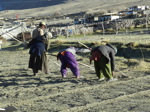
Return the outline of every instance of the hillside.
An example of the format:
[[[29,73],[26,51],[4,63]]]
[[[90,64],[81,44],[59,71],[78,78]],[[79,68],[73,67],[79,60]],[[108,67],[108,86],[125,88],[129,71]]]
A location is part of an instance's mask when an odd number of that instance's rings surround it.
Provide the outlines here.
[[[94,0],[90,1],[86,0],[37,0],[25,0],[27,1],[21,0],[13,0],[13,2],[10,0],[0,0],[0,10],[4,10],[0,12],[0,16],[1,18],[4,17],[14,18],[16,14],[19,14],[21,19],[22,18],[29,16],[43,16],[48,15],[50,16],[54,14],[54,13],[58,13],[62,15],[76,13],[85,11],[88,12],[95,12],[105,10],[122,10],[128,7],[135,5],[150,5],[150,1],[144,0],[138,0],[140,1],[134,0],[123,0],[125,1],[119,0]]]

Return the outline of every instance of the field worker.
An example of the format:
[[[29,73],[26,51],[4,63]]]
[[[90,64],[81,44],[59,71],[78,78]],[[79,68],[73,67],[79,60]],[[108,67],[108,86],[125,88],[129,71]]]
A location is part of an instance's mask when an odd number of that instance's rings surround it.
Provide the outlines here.
[[[35,40],[36,42],[36,38],[44,35],[45,33],[46,23],[44,22],[40,22],[38,27],[37,28],[33,30],[32,35],[32,40],[29,42],[28,47],[30,47],[34,42]]]
[[[36,75],[38,72],[40,70],[45,73],[48,74],[49,72],[49,70],[47,62],[47,58],[46,53],[49,48],[51,35],[49,32],[44,33],[46,34],[41,34],[40,31],[40,29],[38,34],[40,34],[36,36],[38,37],[34,37],[34,41],[31,46],[30,48],[29,55],[30,53],[29,65],[29,69],[30,67],[33,71],[33,75]],[[45,24],[41,24],[41,23],[38,25],[42,27],[40,28],[44,28],[45,26]]]
[[[91,52],[90,63],[91,65],[91,61],[94,60],[94,65],[96,73],[96,74],[100,81],[107,79],[105,80],[109,81],[114,81],[118,79],[113,78],[114,71],[115,67],[115,55],[117,52],[116,46],[115,48],[113,45],[107,43],[106,45],[102,45],[94,48]]]
[[[67,68],[71,68],[69,69],[71,70],[73,74],[77,79],[80,78],[79,68],[78,65],[75,55],[76,55],[76,51],[74,47],[70,47],[66,49],[59,52],[57,56],[57,60],[58,58],[61,62],[61,66],[60,71],[63,78],[65,78],[67,74]]]

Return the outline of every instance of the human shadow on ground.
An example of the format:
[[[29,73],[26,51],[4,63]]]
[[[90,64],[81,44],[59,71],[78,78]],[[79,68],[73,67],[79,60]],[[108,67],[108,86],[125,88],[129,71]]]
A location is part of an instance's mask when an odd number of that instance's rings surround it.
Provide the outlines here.
[[[37,86],[44,85],[48,84],[46,85],[56,84],[68,82],[76,84],[81,83],[86,83],[90,85],[93,83],[94,83],[98,80],[97,78],[93,79],[88,78],[90,79],[84,77],[84,78],[77,79],[74,77],[73,76],[65,78],[59,77],[61,76],[55,77],[57,76],[51,76],[51,74],[47,76],[48,75],[43,75],[42,77],[42,74],[40,74],[37,76],[30,75],[25,72],[26,70],[20,74],[16,74],[16,73],[9,75],[3,76],[5,75],[0,75],[0,83],[1,81],[0,85],[1,87],[16,86],[28,87],[34,85],[34,86],[36,85]]]
[[[3,50],[1,51],[18,51],[20,49],[27,49],[26,46],[28,45],[21,43],[15,43],[11,42],[13,43],[9,46],[1,49]]]

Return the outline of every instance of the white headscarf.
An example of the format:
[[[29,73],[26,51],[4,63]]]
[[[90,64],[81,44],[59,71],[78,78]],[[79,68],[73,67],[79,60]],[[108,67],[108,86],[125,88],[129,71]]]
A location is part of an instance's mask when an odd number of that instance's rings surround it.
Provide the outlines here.
[[[74,47],[69,47],[71,48],[67,48],[66,51],[70,52],[75,56],[76,55],[76,51]]]

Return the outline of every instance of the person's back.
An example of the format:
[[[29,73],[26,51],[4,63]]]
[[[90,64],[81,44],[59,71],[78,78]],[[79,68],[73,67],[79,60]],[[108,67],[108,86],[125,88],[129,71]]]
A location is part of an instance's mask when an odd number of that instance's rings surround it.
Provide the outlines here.
[[[33,30],[32,35],[32,40],[29,42],[28,47],[32,47],[30,46],[33,45],[37,40],[38,42],[38,38],[40,41],[43,35],[44,37],[45,31],[44,30],[46,26],[45,22],[40,22],[38,27],[37,28]]]
[[[32,39],[34,39],[38,37],[39,36],[43,36],[44,34],[44,30],[38,27],[39,28],[35,28],[37,29],[33,30],[32,36]]]
[[[34,39],[38,37],[39,36],[43,36],[45,33],[44,29],[46,28],[46,23],[44,22],[40,22],[38,27],[34,30],[33,31],[32,35],[32,39]]]
[[[60,59],[62,65],[61,66],[61,70],[60,70],[62,77],[66,77],[67,73],[67,69],[65,68],[70,68],[73,74],[76,78],[79,78],[80,76],[78,64],[76,59],[75,56],[76,51],[74,47],[70,47],[70,48],[65,49],[59,52],[57,56],[57,59]]]
[[[97,77],[101,80],[104,80],[106,78],[108,80],[112,80],[113,78],[113,74],[115,66],[115,61],[114,57],[117,51],[115,47],[114,46],[110,44],[105,44],[107,45],[102,45],[94,48],[91,52],[91,56],[90,61],[93,60],[94,60],[94,65]]]
[[[92,51],[93,52],[94,51],[98,51],[102,53],[104,57],[105,56],[110,62],[110,58],[111,54],[113,57],[115,55],[117,51],[116,51],[115,47],[110,44],[105,44],[107,45],[102,45],[94,48]]]

